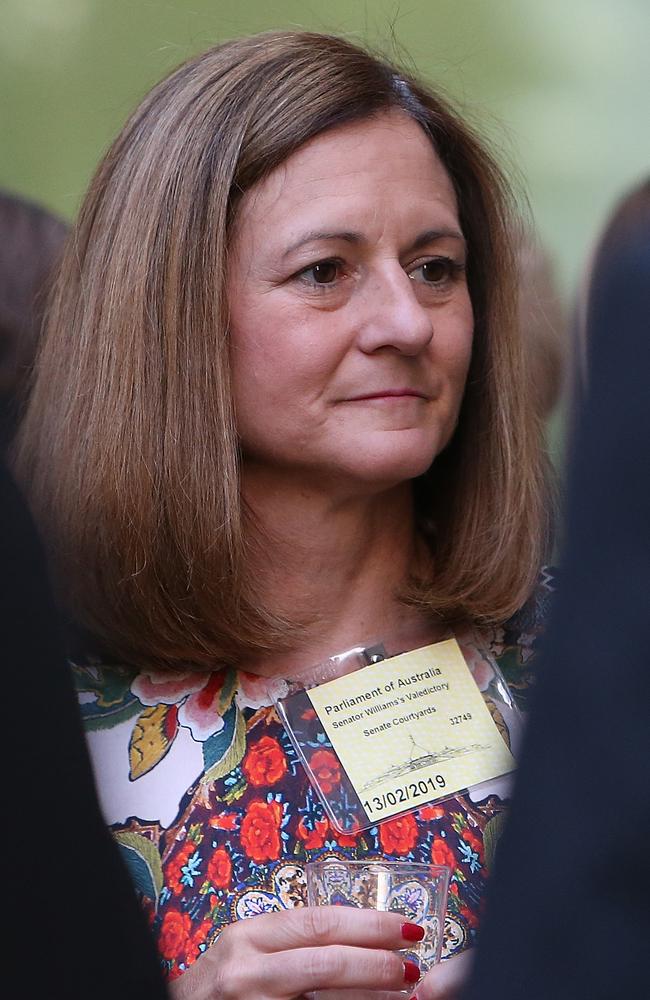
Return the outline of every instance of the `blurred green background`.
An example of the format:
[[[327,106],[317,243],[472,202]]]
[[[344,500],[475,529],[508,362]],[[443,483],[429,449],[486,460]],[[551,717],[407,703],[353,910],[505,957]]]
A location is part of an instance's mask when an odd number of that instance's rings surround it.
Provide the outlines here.
[[[0,0],[0,79],[3,91],[0,157],[0,184],[72,218],[98,159],[138,100],[158,79],[191,54],[233,36],[271,28],[300,27],[344,33],[402,58],[454,99],[489,136],[528,197],[541,237],[551,256],[560,292],[569,308],[573,303],[589,252],[614,200],[650,172],[648,97],[650,93],[650,0],[381,0],[316,2],[239,0]]]
[[[415,67],[471,113],[518,172],[543,238],[552,255],[563,294],[572,297],[590,247],[614,198],[650,171],[650,131],[648,120],[650,85],[650,0],[402,0],[330,0],[326,3],[274,0],[0,0],[0,79],[3,95],[0,158],[0,184],[37,200],[71,219],[96,162],[132,108],[156,80],[189,55],[221,40],[258,30],[295,26],[346,33],[395,54],[404,49]]]

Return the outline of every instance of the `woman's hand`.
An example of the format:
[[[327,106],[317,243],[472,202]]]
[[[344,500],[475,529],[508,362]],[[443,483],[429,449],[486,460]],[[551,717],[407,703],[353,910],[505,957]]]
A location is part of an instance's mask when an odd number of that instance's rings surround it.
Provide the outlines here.
[[[243,1000],[293,1000],[315,990],[354,991],[354,998],[373,997],[373,992],[396,993],[414,988],[420,970],[411,962],[405,962],[396,951],[410,946],[419,931],[397,914],[349,907],[324,906],[297,908],[238,921],[225,929],[215,944],[202,955],[190,969],[171,984],[170,991],[175,1000]]]
[[[433,968],[416,988],[416,994],[417,1000],[457,1000],[466,984],[473,959],[473,951],[470,949],[443,961]]]

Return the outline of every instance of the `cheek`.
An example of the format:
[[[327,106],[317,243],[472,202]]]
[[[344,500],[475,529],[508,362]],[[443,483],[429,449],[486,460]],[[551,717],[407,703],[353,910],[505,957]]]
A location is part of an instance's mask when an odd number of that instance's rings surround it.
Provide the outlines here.
[[[267,399],[280,398],[288,405],[302,397],[310,398],[319,394],[336,371],[345,352],[340,335],[331,316],[312,310],[293,307],[288,303],[279,303],[272,294],[254,308],[241,303],[232,318],[230,340],[231,362],[235,397],[246,398],[258,394]]]
[[[474,335],[474,321],[473,308],[467,287],[455,318],[456,339],[456,352],[459,366],[466,374],[470,364]]]
[[[266,396],[289,368],[282,331],[282,324],[278,322],[272,311],[265,312],[258,304],[254,307],[245,302],[240,302],[231,319],[230,336],[230,352],[233,392],[236,406],[239,412],[252,404],[263,405]]]
[[[473,340],[473,316],[469,301],[467,307],[459,311],[449,326],[446,337],[441,337],[438,342],[439,355],[445,366],[451,383],[456,387],[460,384],[464,387],[472,356]]]
[[[469,333],[464,340],[458,353],[457,358],[457,364],[458,376],[461,381],[464,388],[469,369],[471,363],[473,343],[473,333]]]
[[[446,395],[449,412],[449,417],[454,424],[458,418],[465,392],[467,379],[472,357],[473,339],[473,314],[468,300],[467,307],[458,311],[444,332],[440,331],[438,339],[434,338],[434,348],[437,362],[444,374],[447,389]]]
[[[323,370],[317,358],[280,338],[243,346],[232,352],[233,393],[236,405],[250,407],[259,410],[273,407],[275,420],[292,407],[317,395],[322,381]]]
[[[257,328],[248,327],[247,332],[233,331],[231,345],[232,386],[237,427],[240,436],[251,448],[257,446],[266,448],[272,440],[297,435],[311,427],[314,421],[313,413],[327,380],[322,359],[317,348],[306,339],[302,329],[271,315],[259,318]],[[257,329],[251,336],[250,329]]]

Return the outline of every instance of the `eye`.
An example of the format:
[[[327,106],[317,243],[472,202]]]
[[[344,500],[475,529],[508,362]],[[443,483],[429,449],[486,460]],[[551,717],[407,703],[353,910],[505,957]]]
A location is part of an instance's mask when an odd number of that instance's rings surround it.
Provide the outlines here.
[[[342,275],[343,267],[343,262],[335,258],[319,261],[300,271],[296,277],[303,282],[312,287],[325,287],[334,285]]]
[[[412,270],[408,276],[413,280],[434,287],[440,287],[448,284],[460,273],[464,272],[464,265],[447,257],[436,257],[421,264]]]

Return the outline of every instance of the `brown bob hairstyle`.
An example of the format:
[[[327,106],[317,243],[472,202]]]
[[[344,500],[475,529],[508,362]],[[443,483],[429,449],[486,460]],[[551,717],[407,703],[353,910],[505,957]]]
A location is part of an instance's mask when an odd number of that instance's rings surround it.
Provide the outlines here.
[[[185,63],[149,93],[110,148],[91,183],[63,262],[16,458],[16,469],[51,551],[54,578],[70,613],[117,657],[152,668],[210,667],[239,661],[247,651],[279,648],[291,634],[292,624],[275,619],[257,598],[247,555],[257,542],[240,497],[238,443],[229,380],[228,306],[226,281],[229,235],[243,194],[319,132],[399,108],[421,125],[454,183],[468,249],[468,281],[476,321],[473,356],[459,423],[451,443],[414,487],[419,524],[434,553],[435,579],[415,581],[407,599],[441,616],[496,623],[512,615],[531,591],[543,558],[548,518],[540,428],[526,397],[528,388],[516,322],[515,272],[509,234],[513,221],[507,185],[484,145],[448,105],[404,72],[340,37],[287,31],[259,35],[225,43]]]

